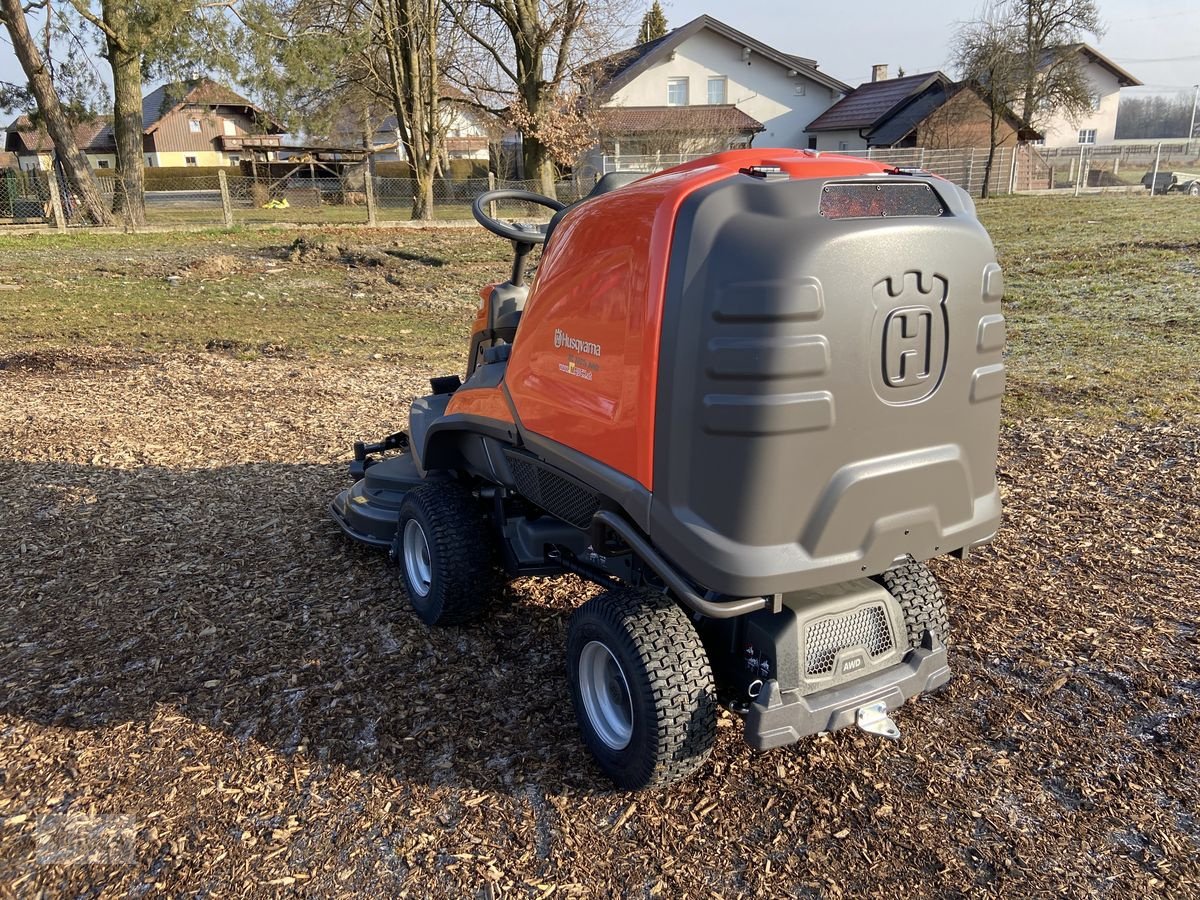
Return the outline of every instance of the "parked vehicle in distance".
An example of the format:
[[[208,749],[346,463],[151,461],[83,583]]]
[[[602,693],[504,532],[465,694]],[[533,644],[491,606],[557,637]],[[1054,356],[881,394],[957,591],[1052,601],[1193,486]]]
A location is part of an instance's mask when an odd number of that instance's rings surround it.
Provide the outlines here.
[[[1200,196],[1200,174],[1175,171],[1168,172],[1160,171],[1156,177],[1154,172],[1147,172],[1141,180],[1144,187],[1156,194],[1166,194],[1172,192],[1184,193],[1190,196]]]

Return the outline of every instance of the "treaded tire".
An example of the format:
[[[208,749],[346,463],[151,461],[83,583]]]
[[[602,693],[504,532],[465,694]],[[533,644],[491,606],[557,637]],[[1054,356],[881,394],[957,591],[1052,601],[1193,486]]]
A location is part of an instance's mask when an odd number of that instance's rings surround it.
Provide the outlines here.
[[[924,563],[910,562],[886,570],[877,579],[899,603],[904,614],[909,648],[919,646],[925,631],[929,630],[944,644],[948,643],[950,628],[946,599],[930,569]]]
[[[477,619],[490,599],[494,588],[493,539],[484,510],[468,488],[453,482],[435,482],[417,486],[408,492],[400,508],[398,526],[391,553],[400,567],[404,587],[414,611],[428,625],[458,625]],[[405,533],[411,521],[420,527],[427,546],[428,580],[423,591],[413,583],[405,553]]]
[[[621,789],[637,790],[668,785],[694,772],[707,758],[715,741],[717,705],[713,675],[701,639],[685,613],[666,595],[623,587],[592,598],[573,613],[568,626],[567,653],[568,678],[577,720],[585,743],[603,772]],[[589,643],[600,642],[618,663],[627,686],[633,727],[626,747],[615,749],[605,742],[590,719],[581,692],[580,658]]]

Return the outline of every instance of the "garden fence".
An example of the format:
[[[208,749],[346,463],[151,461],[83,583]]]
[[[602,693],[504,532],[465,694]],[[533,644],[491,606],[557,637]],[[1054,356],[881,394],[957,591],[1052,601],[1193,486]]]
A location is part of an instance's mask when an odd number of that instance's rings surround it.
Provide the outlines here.
[[[155,179],[154,189],[145,192],[147,226],[233,226],[253,224],[381,224],[410,220],[417,183],[409,178],[365,177],[360,171],[356,178],[314,178],[301,172],[281,181],[270,182],[247,175],[212,174],[182,175],[173,180]],[[1200,171],[1195,147],[1179,143],[1100,145],[1052,148],[1029,145],[997,148],[988,179],[989,195],[1066,190],[1075,193],[1126,192],[1150,196],[1141,181],[1146,172]],[[46,171],[18,172],[0,172],[0,225],[47,225],[60,228],[89,225],[78,201],[62,179],[51,179]],[[851,154],[897,166],[929,171],[952,181],[980,197],[987,171],[987,148],[937,150],[912,148],[859,151]],[[472,200],[491,187],[541,192],[539,182],[487,178],[435,180],[432,213],[435,220],[470,220]],[[654,172],[686,160],[680,156],[625,157],[621,161],[631,171]],[[595,177],[563,180],[556,187],[557,198],[566,204],[588,194]],[[546,211],[518,203],[504,203],[491,211],[503,217],[544,216]],[[110,177],[97,179],[105,201],[112,207],[120,182]]]

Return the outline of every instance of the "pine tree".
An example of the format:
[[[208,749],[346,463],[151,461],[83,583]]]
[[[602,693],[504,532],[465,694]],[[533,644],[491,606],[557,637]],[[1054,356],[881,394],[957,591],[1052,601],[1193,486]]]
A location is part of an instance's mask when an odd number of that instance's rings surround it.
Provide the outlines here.
[[[668,28],[665,14],[658,0],[654,0],[652,6],[644,15],[639,29],[637,43],[641,44],[656,40],[666,35]]]

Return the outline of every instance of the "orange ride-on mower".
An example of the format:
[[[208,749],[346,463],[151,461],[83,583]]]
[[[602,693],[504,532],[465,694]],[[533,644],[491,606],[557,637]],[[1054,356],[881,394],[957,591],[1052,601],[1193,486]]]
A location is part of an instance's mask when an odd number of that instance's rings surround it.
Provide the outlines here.
[[[743,715],[745,740],[762,750],[851,725],[895,739],[899,733],[889,713],[913,696],[948,681],[946,600],[923,560],[948,553],[961,557],[993,536],[1001,517],[995,466],[1004,367],[1001,271],[967,193],[929,174],[806,150],[728,151],[648,177],[606,175],[587,198],[570,206],[523,191],[489,191],[473,204],[476,220],[516,248],[510,279],[483,289],[465,374],[432,378],[432,393],[412,401],[408,431],[355,447],[354,485],[334,499],[330,511],[351,538],[389,550],[416,614],[429,625],[460,624],[485,615],[497,567],[514,576],[576,573],[606,589],[574,612],[568,625],[567,678],[583,740],[606,775],[627,790],[664,784],[691,773],[710,753],[720,702]],[[548,225],[511,224],[487,216],[488,203],[522,200],[556,211]],[[523,283],[527,257],[544,242],[535,284]]]

